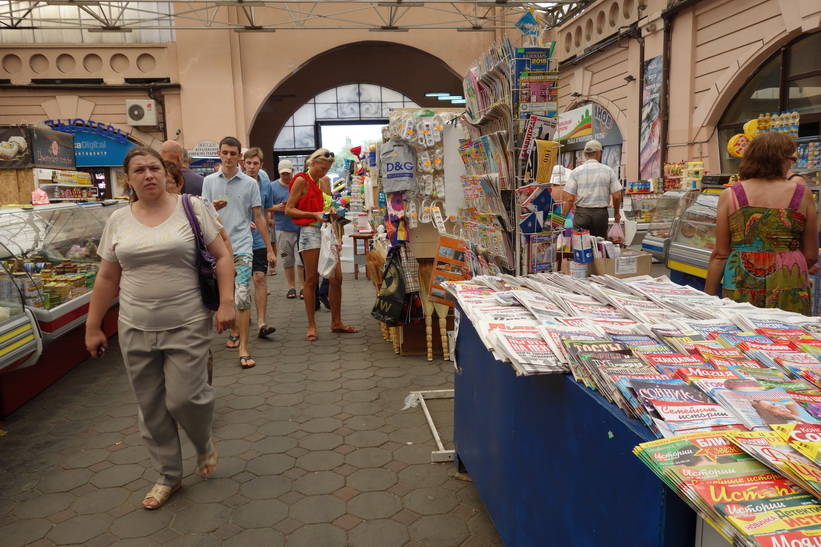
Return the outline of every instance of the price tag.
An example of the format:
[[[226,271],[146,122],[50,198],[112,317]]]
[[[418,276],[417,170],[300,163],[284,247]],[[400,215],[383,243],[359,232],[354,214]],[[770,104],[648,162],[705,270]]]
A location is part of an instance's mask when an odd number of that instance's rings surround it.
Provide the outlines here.
[[[628,257],[621,257],[615,259],[615,274],[618,275],[634,274],[637,273],[637,258],[639,257],[633,256]]]

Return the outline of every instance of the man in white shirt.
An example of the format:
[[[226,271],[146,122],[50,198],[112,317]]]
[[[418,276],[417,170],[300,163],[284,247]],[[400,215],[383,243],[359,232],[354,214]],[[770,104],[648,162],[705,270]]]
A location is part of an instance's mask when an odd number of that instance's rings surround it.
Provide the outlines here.
[[[575,206],[575,214],[573,224],[574,229],[588,229],[592,236],[606,237],[609,219],[608,206],[612,198],[615,222],[620,223],[621,194],[622,188],[614,169],[600,163],[602,155],[602,146],[598,140],[590,140],[585,145],[583,153],[586,161],[571,172],[569,179],[564,189],[564,205],[561,213],[566,217]]]

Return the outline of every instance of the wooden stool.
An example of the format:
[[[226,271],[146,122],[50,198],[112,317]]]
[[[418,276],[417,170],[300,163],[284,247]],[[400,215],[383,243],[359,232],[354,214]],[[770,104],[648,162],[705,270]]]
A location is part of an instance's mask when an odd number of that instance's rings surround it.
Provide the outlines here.
[[[373,238],[373,233],[354,233],[349,235],[353,240],[353,252],[354,274],[354,279],[358,279],[359,267],[358,257],[362,257],[363,262],[368,251],[368,241]],[[358,244],[359,240],[363,242],[363,251],[360,255],[358,252],[359,245]],[[367,269],[365,267],[366,278],[370,279]],[[364,261],[362,265],[364,266]]]

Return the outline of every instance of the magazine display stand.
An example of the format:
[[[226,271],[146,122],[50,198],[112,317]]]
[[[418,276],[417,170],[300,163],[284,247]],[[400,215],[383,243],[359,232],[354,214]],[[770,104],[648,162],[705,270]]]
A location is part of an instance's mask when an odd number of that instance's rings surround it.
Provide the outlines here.
[[[465,466],[506,546],[557,545],[629,545],[633,547],[692,547],[696,542],[696,514],[651,473],[632,453],[634,445],[656,438],[639,421],[630,419],[597,393],[585,388],[566,375],[517,376],[511,366],[493,360],[469,320],[462,319],[456,344],[454,439],[457,464]]]

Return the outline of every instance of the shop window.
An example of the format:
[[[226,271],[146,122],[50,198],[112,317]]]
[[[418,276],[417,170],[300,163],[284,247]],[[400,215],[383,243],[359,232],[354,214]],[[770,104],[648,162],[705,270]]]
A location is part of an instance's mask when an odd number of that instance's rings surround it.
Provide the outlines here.
[[[316,132],[317,122],[340,120],[351,121],[371,121],[383,119],[387,122],[391,108],[418,108],[418,105],[402,94],[394,90],[372,84],[348,84],[321,92],[303,105],[289,118],[275,140],[274,147],[275,151],[314,150],[319,140]]]
[[[799,76],[811,72],[817,72],[821,67],[821,33],[816,33],[801,40],[792,46],[791,51],[788,76]]]
[[[790,110],[796,109],[800,114],[821,112],[821,75],[817,75],[811,77],[789,82],[787,102],[787,109]]]
[[[798,38],[786,45],[764,63],[742,88],[730,104],[718,124],[718,133],[722,173],[736,173],[740,159],[731,157],[727,151],[727,144],[733,136],[742,132],[744,123],[763,114],[797,110],[801,115],[798,137],[817,136],[821,133],[821,31]]]

